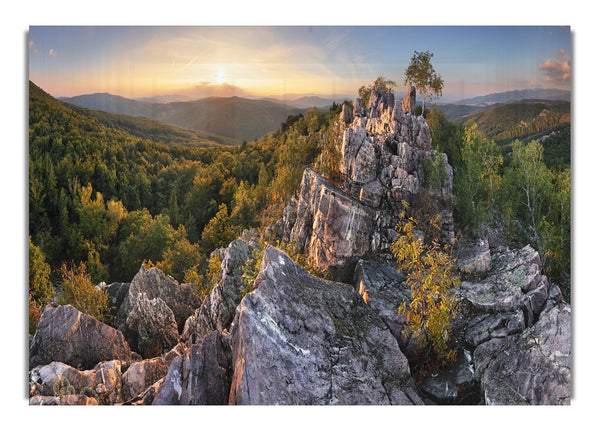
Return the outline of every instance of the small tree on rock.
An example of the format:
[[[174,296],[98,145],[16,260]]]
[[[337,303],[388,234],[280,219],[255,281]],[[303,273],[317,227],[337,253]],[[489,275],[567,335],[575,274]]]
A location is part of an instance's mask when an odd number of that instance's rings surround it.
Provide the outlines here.
[[[432,53],[428,51],[422,52],[415,51],[410,64],[405,71],[405,84],[416,86],[417,92],[421,94],[423,99],[422,112],[425,112],[425,98],[430,100],[434,97],[439,98],[442,94],[444,82],[440,75],[436,72],[431,64]]]

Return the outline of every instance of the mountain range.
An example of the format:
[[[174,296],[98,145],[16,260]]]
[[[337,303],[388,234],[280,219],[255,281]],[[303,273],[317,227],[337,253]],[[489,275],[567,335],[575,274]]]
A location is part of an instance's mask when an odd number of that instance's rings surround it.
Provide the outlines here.
[[[532,89],[516,90],[497,93],[460,100],[451,104],[456,105],[475,105],[486,106],[499,103],[507,103],[521,100],[532,99],[549,100],[570,101],[571,97],[571,92],[567,90],[534,88]]]
[[[278,129],[288,116],[304,113],[304,109],[292,107],[288,105],[267,100],[254,100],[237,97],[213,97],[192,101],[161,103],[140,101],[106,93],[95,93],[67,98],[59,98],[59,100],[90,109],[146,118],[189,129],[197,130],[230,138],[240,143],[257,139],[274,130]]]

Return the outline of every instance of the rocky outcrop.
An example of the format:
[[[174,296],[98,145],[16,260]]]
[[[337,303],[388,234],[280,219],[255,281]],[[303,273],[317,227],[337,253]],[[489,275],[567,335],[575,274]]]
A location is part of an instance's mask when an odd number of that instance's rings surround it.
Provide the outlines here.
[[[463,281],[461,287],[461,294],[475,309],[485,312],[513,312],[522,311],[526,326],[532,325],[544,306],[548,297],[549,283],[547,277],[541,274],[541,262],[538,253],[530,245],[518,250],[500,249],[493,257],[489,275],[481,281]]]
[[[191,346],[184,355],[177,358],[173,361],[163,383],[153,401],[153,405],[222,405],[227,404],[229,390],[231,382],[231,346],[229,336],[213,331]]]
[[[242,282],[242,266],[251,258],[254,247],[249,240],[240,238],[233,241],[223,252],[220,274],[216,283],[208,296],[203,300],[202,304],[186,322],[181,338],[191,345],[209,333],[215,330],[221,332],[228,329],[235,315],[235,310],[242,298],[245,286]]]
[[[103,281],[98,287],[105,291],[108,296],[108,306],[110,314],[114,318],[128,293],[129,289],[130,283],[125,283],[117,282],[107,285]]]
[[[471,355],[469,351],[465,349],[460,349],[457,359],[450,369],[427,376],[423,381],[420,386],[421,391],[430,399],[441,404],[447,404],[464,403],[474,400],[478,400],[478,396],[475,390],[477,386]]]
[[[410,349],[406,349],[408,341],[403,333],[405,326],[405,318],[397,312],[400,305],[411,301],[411,292],[404,284],[406,277],[391,265],[370,260],[360,260],[356,266],[354,274],[354,288],[362,296],[365,303],[376,312],[379,317],[384,321],[394,336],[398,341],[403,352],[408,355]]]
[[[139,352],[145,358],[150,358],[161,355],[177,344],[179,336],[175,319],[174,314],[161,298],[148,299],[144,293],[139,293],[134,307],[129,314],[125,322],[127,334],[132,341],[132,348]]]
[[[177,342],[180,332],[184,329],[185,321],[200,305],[199,295],[191,284],[180,284],[170,276],[166,275],[157,268],[146,269],[143,265],[131,282],[115,318],[115,325],[125,336],[132,349],[141,353],[146,358],[157,356],[172,348]]]
[[[244,297],[237,310],[231,329],[232,342],[233,378],[229,400],[230,404],[421,404],[405,358],[394,338],[385,325],[350,286],[313,277],[278,249],[268,246],[265,251],[259,274],[254,284],[255,290]]]
[[[182,330],[186,320],[200,305],[200,300],[198,294],[191,284],[179,284],[175,279],[170,276],[165,274],[157,268],[151,268],[147,269],[142,265],[140,269],[131,282],[126,296],[117,314],[116,325],[124,332],[124,324],[129,314],[135,306],[140,294],[143,293],[150,300],[156,298],[160,298],[172,311],[178,326],[179,330]]]
[[[139,359],[139,355],[132,352],[122,333],[114,328],[102,323],[90,316],[82,313],[70,305],[60,306],[52,304],[46,307],[39,320],[38,327],[29,351],[29,368],[31,369],[39,365],[46,365],[53,361],[62,362],[78,369],[91,369],[100,362],[114,359],[129,362]]]
[[[474,315],[467,324],[464,331],[464,342],[473,352],[473,361],[476,379],[480,380],[481,392],[486,404],[568,404],[570,399],[570,306],[563,301],[559,288],[551,284],[541,272],[541,263],[538,252],[527,246],[521,249],[511,250],[502,247],[492,253],[488,273],[462,282],[461,295],[472,307]]]
[[[364,109],[358,98],[352,112],[348,109],[341,113],[340,175],[341,187],[335,185],[310,169],[305,170],[298,196],[286,210],[277,230],[283,238],[295,243],[297,252],[306,254],[314,266],[331,274],[337,280],[351,283],[354,266],[359,259],[375,254],[387,253],[391,244],[397,236],[394,230],[403,207],[402,200],[413,203],[420,194],[429,193],[435,201],[442,216],[441,241],[450,242],[454,236],[454,226],[452,212],[452,168],[448,165],[446,156],[431,150],[431,136],[425,118],[404,112],[400,101],[395,102],[393,93],[383,93],[377,87],[372,93],[368,105]],[[436,171],[442,174],[434,187],[427,186],[431,169],[425,168],[432,160],[441,165]]]
[[[402,100],[402,109],[404,113],[409,113],[414,114],[415,110],[416,100],[416,88],[413,86],[411,86],[408,93],[406,94]]]
[[[557,405],[570,404],[571,356],[571,312],[569,304],[563,303],[542,312],[536,324],[521,333],[501,338],[494,338],[478,346],[474,353],[474,359],[476,376],[481,380],[482,394],[487,405],[512,405],[516,404]]]
[[[478,241],[471,243],[466,246],[461,247],[457,249],[454,255],[456,259],[456,265],[459,271],[468,277],[470,275],[481,277],[491,270],[491,257],[489,243],[485,238]]]

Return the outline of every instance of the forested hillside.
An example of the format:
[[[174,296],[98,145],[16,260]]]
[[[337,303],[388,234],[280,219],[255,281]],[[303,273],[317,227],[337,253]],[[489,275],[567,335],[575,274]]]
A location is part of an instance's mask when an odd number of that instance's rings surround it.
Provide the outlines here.
[[[121,114],[116,114],[108,112],[89,109],[79,106],[63,102],[70,109],[86,117],[94,119],[104,126],[120,130],[133,136],[170,145],[175,144],[188,146],[207,147],[226,145],[236,145],[240,143],[235,139],[200,131],[175,126],[159,121],[137,116]]]
[[[245,228],[260,225],[263,220],[270,220],[282,210],[282,203],[297,189],[304,167],[312,163],[320,152],[323,140],[319,138],[342,108],[335,105],[330,113],[311,111],[305,116],[300,114],[283,123],[280,129],[259,141],[238,146],[209,149],[157,143],[102,124],[108,116],[84,115],[52,97],[30,82],[29,151],[30,179],[29,202],[29,228],[32,245],[39,248],[56,280],[62,262],[84,263],[94,282],[130,280],[144,260],[149,260],[182,281],[189,272],[202,273],[209,253],[216,248],[225,245]],[[157,136],[150,130],[146,136],[153,139]],[[166,133],[158,137],[171,136],[166,128]]]

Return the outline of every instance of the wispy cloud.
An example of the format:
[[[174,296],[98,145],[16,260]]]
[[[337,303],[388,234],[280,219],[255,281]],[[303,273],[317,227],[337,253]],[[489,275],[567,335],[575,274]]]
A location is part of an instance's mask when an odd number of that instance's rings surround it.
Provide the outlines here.
[[[32,41],[31,39],[29,42],[29,48],[31,49],[33,47],[34,43],[33,39]]]
[[[570,80],[571,76],[571,58],[565,55],[564,48],[552,53],[553,58],[550,58],[537,66],[544,73],[546,81],[556,81],[560,83],[564,83]]]
[[[56,57],[56,53],[54,49],[50,49],[49,52],[50,56],[55,57]]]

